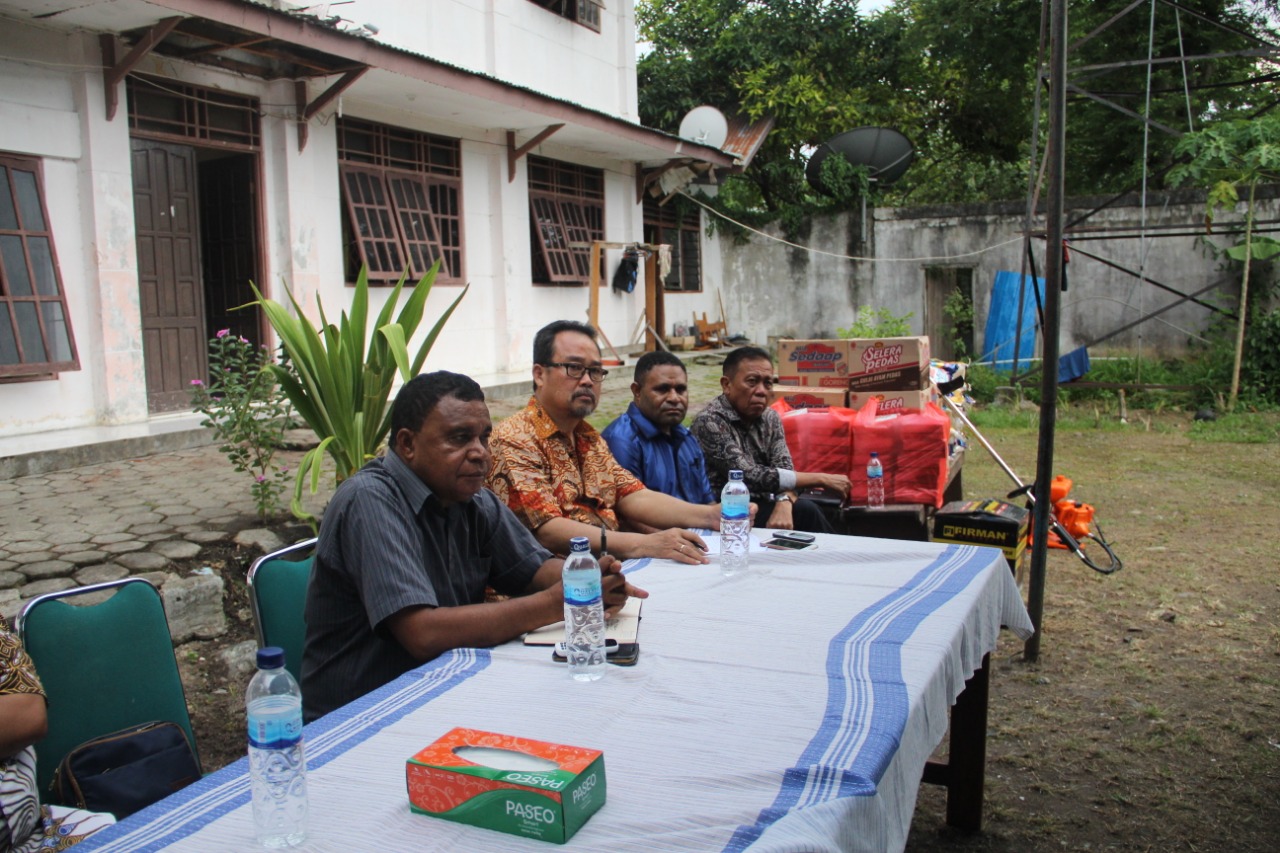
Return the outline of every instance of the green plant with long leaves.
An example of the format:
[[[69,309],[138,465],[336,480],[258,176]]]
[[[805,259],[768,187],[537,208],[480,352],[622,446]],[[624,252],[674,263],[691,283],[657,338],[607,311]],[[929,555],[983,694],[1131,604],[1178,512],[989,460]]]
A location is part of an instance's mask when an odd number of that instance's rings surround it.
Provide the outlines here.
[[[302,497],[308,479],[312,495],[317,492],[325,453],[333,462],[338,483],[352,474],[376,454],[390,429],[389,396],[396,378],[407,381],[419,373],[437,337],[469,288],[465,288],[441,315],[411,358],[408,347],[423,318],[425,305],[439,268],[438,261],[413,287],[402,310],[392,319],[408,276],[402,276],[369,330],[369,302],[367,270],[362,267],[354,288],[350,313],[343,311],[337,324],[331,323],[319,301],[320,327],[315,329],[290,291],[286,288],[293,311],[262,295],[254,285],[255,301],[270,322],[288,356],[288,365],[271,365],[274,375],[299,415],[321,440],[305,455],[297,471],[291,508],[295,516],[314,525],[317,519],[302,507]]]
[[[1255,234],[1255,212],[1256,188],[1260,183],[1273,181],[1280,177],[1280,115],[1269,113],[1255,118],[1218,122],[1183,137],[1175,147],[1175,154],[1187,157],[1187,161],[1170,170],[1169,181],[1174,184],[1190,183],[1208,188],[1206,220],[1210,228],[1217,210],[1234,211],[1240,200],[1238,187],[1243,186],[1247,191],[1243,240],[1226,250],[1227,257],[1243,264],[1234,361],[1228,405],[1229,412],[1235,408],[1238,396],[1246,327],[1251,309],[1248,298],[1252,260],[1265,261],[1280,253],[1280,241]]]

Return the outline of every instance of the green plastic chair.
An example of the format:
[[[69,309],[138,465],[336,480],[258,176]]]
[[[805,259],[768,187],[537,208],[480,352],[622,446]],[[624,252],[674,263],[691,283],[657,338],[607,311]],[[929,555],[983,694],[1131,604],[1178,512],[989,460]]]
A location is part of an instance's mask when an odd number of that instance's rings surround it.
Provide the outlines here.
[[[37,743],[37,781],[43,798],[61,760],[71,749],[92,738],[151,721],[170,721],[182,726],[197,758],[196,744],[161,596],[154,585],[136,577],[37,596],[27,603],[18,616],[16,628],[45,688],[48,704],[48,735]],[[106,600],[71,603],[82,596],[110,591]]]
[[[306,631],[304,612],[307,586],[314,558],[315,537],[262,556],[251,565],[247,579],[258,644],[259,648],[275,645],[285,650],[286,669],[299,681]]]

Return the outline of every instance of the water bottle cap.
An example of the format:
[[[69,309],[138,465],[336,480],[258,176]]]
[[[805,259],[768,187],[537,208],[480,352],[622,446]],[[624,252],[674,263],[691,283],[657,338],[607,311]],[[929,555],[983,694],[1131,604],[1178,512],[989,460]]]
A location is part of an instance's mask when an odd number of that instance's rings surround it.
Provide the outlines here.
[[[275,646],[263,647],[257,651],[257,667],[260,669],[276,669],[285,667],[285,652],[281,647]]]
[[[590,548],[590,540],[586,537],[572,537],[570,540],[571,552],[589,552]]]
[[[729,471],[729,480],[743,480],[743,472],[740,470],[734,469]]]
[[[873,459],[878,459],[878,452],[872,451],[869,456]]]

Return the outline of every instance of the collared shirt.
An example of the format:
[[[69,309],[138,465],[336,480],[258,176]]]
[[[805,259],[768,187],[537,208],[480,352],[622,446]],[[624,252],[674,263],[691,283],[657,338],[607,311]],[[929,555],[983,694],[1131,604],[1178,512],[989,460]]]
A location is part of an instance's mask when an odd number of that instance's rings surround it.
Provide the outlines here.
[[[450,607],[483,602],[487,584],[503,594],[523,594],[543,563],[552,556],[488,490],[482,490],[468,502],[443,505],[395,452],[374,460],[341,484],[324,513],[306,600],[307,637],[301,673],[305,718],[312,720],[388,682],[419,664],[386,627],[387,618],[410,606]]]
[[[707,471],[713,488],[720,491],[727,481],[729,470],[742,470],[753,500],[771,500],[774,494],[795,488],[796,481],[793,463],[779,414],[771,408],[767,408],[759,419],[750,423],[744,420],[732,406],[725,395],[721,394],[709,403],[695,418],[691,425],[691,431],[701,445],[707,461]]]
[[[491,435],[490,444],[493,462],[486,484],[530,530],[536,530],[550,520],[561,517],[599,527],[602,523],[610,530],[618,529],[617,504],[625,496],[645,489],[645,485],[617,463],[600,434],[584,420],[576,427],[572,437],[565,436],[532,396],[526,407],[498,424]]]
[[[693,504],[707,504],[716,502],[706,471],[704,454],[696,438],[682,425],[675,425],[668,435],[651,422],[633,402],[626,411],[605,428],[601,434],[617,462],[640,479],[647,488],[665,493]]]

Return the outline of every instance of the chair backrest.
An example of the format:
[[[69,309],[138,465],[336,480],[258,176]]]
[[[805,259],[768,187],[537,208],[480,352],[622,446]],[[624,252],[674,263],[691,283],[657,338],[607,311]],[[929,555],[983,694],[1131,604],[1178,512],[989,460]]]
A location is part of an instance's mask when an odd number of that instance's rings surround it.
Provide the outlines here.
[[[38,789],[45,793],[56,769],[66,753],[86,740],[149,721],[170,721],[181,725],[196,753],[196,743],[160,592],[150,583],[137,577],[38,596],[26,604],[17,619],[17,631],[35,665],[48,699],[48,735],[36,745]],[[68,601],[96,593],[110,593],[104,600],[73,604]]]
[[[259,647],[278,646],[285,650],[286,669],[299,680],[306,630],[304,615],[306,592],[314,556],[316,538],[312,538],[265,555],[251,565],[247,579]]]

